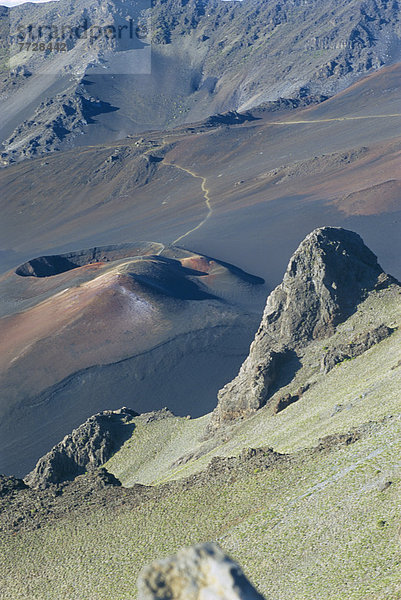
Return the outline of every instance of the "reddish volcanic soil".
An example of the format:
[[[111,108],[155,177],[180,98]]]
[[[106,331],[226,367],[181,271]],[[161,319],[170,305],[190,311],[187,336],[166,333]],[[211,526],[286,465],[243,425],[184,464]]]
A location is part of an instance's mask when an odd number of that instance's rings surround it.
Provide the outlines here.
[[[352,193],[343,198],[335,203],[337,207],[348,215],[376,215],[384,213],[395,213],[401,210],[401,180],[390,180]]]
[[[211,269],[215,266],[215,262],[199,256],[194,256],[192,257],[184,258],[180,260],[181,264],[185,267],[193,269],[202,272],[206,273],[210,273]]]

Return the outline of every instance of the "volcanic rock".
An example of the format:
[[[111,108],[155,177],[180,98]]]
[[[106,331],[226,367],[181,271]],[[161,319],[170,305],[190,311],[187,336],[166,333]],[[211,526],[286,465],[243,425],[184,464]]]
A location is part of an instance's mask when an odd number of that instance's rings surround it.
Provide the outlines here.
[[[401,36],[398,3],[381,0],[358,2],[324,0],[312,3],[295,0],[284,2],[223,2],[216,0],[205,2],[184,2],[180,0],[156,0],[144,5],[137,24],[146,37],[146,44],[137,38],[135,44],[102,36],[95,40],[84,36],[68,35],[68,62],[61,61],[57,53],[39,52],[13,55],[12,68],[1,67],[0,92],[4,125],[2,164],[81,145],[114,140],[123,133],[133,134],[206,118],[214,113],[245,110],[279,100],[285,109],[307,98],[320,100],[345,88],[362,76],[396,60]],[[43,41],[56,41],[52,32],[65,27],[75,31],[84,25],[89,33],[92,27],[122,27],[133,15],[133,2],[76,0],[71,3],[31,3],[28,11],[25,4],[7,9],[2,39],[9,39],[8,49],[18,48],[16,31],[24,32],[33,42],[35,33],[28,33],[32,23],[47,23]],[[150,51],[152,46],[152,72],[136,72],[138,50]],[[36,74],[49,73],[58,74],[58,85],[54,86],[53,79],[44,77],[39,88]],[[30,98],[29,106],[20,107],[22,98]],[[108,73],[113,76],[113,86],[108,85]]]
[[[24,481],[13,476],[0,475],[0,498],[16,492],[23,489],[28,488]]]
[[[263,600],[263,598],[255,589],[247,579],[238,564],[228,557],[216,543],[205,543],[181,550],[175,555],[167,559],[156,561],[144,568],[139,576],[138,583],[139,599],[144,600],[170,599],[175,600],[199,600],[207,598],[211,600]]]
[[[336,365],[344,360],[348,360],[357,357],[378,343],[390,336],[395,330],[383,324],[369,331],[358,334],[349,344],[341,344],[329,350],[323,357],[321,363],[321,370],[326,373],[333,369]]]
[[[132,433],[134,425],[129,422],[138,414],[125,407],[116,411],[107,410],[90,417],[87,421],[75,429],[38,461],[34,469],[26,476],[25,481],[30,487],[45,488],[49,485],[73,479],[77,476],[102,465],[116,452],[125,440]]]
[[[394,280],[383,272],[374,254],[367,248],[358,234],[341,228],[323,227],[315,230],[305,238],[291,258],[282,282],[268,297],[260,327],[251,346],[249,355],[241,367],[238,376],[218,392],[218,402],[208,429],[213,430],[224,422],[250,415],[267,402],[278,372],[290,371],[298,354],[310,341],[327,337],[334,333],[335,327],[353,313],[358,305],[371,290],[389,285]]]

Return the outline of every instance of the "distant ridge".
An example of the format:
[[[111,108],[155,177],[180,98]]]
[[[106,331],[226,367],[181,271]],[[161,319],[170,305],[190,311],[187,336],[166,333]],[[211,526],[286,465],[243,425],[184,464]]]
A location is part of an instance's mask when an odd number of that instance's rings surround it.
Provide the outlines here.
[[[70,39],[67,57],[50,56],[43,59],[42,52],[18,53],[10,43],[7,23],[11,18],[12,30],[27,30],[30,24],[39,22],[56,28],[81,26],[84,13],[88,28],[122,23],[136,15],[138,3],[113,0],[107,4],[85,0],[64,0],[3,9],[6,52],[12,52],[12,68],[6,63],[0,69],[3,125],[0,129],[0,139],[4,144],[2,155],[3,164],[77,146],[115,140],[131,134],[193,122],[229,111],[244,111],[282,99],[289,105],[331,96],[349,86],[362,76],[398,60],[401,46],[401,34],[398,5],[384,0],[364,2],[344,0],[312,2],[288,0],[273,3],[269,0],[182,2],[175,0],[158,0],[144,4],[141,14],[134,17],[141,32],[139,47],[153,53],[151,69],[128,75],[131,66],[138,58],[135,47],[120,47],[118,41],[101,39],[89,45],[80,37]],[[38,84],[36,74],[49,68],[49,59],[54,61],[54,74],[60,76],[55,88],[53,79]],[[108,76],[113,76],[113,86],[109,85]],[[113,71],[115,63],[123,70]],[[29,108],[23,99],[29,96]]]

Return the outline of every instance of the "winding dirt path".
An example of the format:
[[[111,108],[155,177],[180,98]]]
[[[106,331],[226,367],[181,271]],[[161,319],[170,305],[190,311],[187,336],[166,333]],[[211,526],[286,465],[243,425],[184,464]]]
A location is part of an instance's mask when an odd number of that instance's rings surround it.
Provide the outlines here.
[[[175,239],[172,243],[174,245],[179,242],[183,239],[203,226],[213,213],[213,209],[211,205],[209,195],[210,191],[207,187],[207,182],[206,178],[191,171],[191,170],[176,164],[167,162],[162,163],[168,166],[174,167],[188,174],[194,178],[201,180],[201,186],[207,211],[206,215],[199,224],[189,230]]]
[[[347,117],[337,117],[324,119],[306,120],[282,121],[274,121],[267,123],[270,125],[288,125],[309,124],[323,123],[343,121],[363,120],[370,119],[375,119],[388,118],[401,117],[401,113],[394,113],[396,114],[374,115],[361,116]]]
[[[174,245],[183,240],[183,239],[199,229],[206,223],[213,213],[210,197],[210,191],[207,186],[207,180],[204,176],[200,175],[189,169],[175,163],[169,162],[164,159],[162,165],[173,167],[180,170],[197,179],[201,179],[201,186],[207,211],[206,216],[194,227],[190,229],[170,243]],[[324,119],[299,120],[289,121],[277,121],[269,122],[268,125],[294,125],[311,124],[335,122],[372,119],[393,118],[401,117],[401,113],[394,113],[396,114],[374,115],[347,117],[336,117]],[[153,151],[163,149],[169,142],[163,138],[162,144],[156,148],[149,148],[143,155],[148,155]],[[164,244],[161,249],[157,254],[161,254],[164,249]]]
[[[213,213],[209,195],[210,191],[207,187],[207,181],[205,177],[197,174],[191,170],[175,163],[169,162],[163,158],[162,165],[172,167],[182,171],[194,178],[201,180],[201,186],[207,211],[206,216],[202,219],[200,223],[175,239],[171,244],[174,245],[189,235],[203,226]],[[144,156],[148,156],[155,150],[159,151],[169,144],[167,140],[163,139],[162,144],[158,147],[154,148],[154,147],[149,148],[144,154]],[[157,256],[161,254],[165,248],[163,244],[161,248],[157,253]]]

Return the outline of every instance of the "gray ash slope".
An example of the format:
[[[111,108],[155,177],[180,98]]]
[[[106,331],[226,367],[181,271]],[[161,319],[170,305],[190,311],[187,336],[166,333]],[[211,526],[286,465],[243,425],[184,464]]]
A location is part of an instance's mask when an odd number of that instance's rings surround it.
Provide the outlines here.
[[[61,77],[37,75],[47,64],[39,54],[13,55],[11,74],[3,67],[2,96],[2,113],[5,121],[0,134],[5,143],[4,162],[77,145],[98,143],[149,129],[164,129],[173,125],[205,118],[210,114],[233,110],[243,110],[281,97],[294,98],[334,94],[365,74],[397,60],[400,55],[400,26],[397,5],[383,0],[362,2],[342,0],[306,3],[291,0],[275,3],[269,1],[223,2],[219,0],[181,3],[176,0],[158,0],[138,18],[142,32],[151,31],[139,44],[152,52],[151,73],[128,75],[108,74],[113,68],[113,60],[130,60],[130,51],[101,39],[88,47],[79,40],[69,40],[66,56],[52,58],[56,61],[50,72],[58,72]],[[60,4],[31,5],[4,11],[3,22],[11,18],[12,30],[38,22],[77,27],[85,17],[88,26],[117,25],[137,11],[133,3],[116,1],[104,4],[66,1]]]

